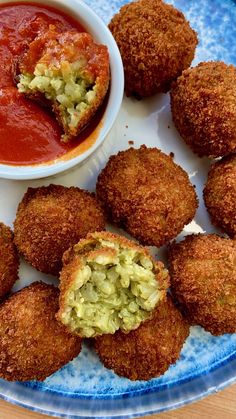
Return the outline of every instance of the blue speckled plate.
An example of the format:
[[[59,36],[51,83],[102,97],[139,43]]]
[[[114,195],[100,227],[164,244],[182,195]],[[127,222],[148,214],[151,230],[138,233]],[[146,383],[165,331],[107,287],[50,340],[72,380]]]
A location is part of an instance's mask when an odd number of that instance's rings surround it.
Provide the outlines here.
[[[191,334],[184,346],[180,360],[162,377],[146,382],[133,382],[117,376],[111,371],[104,368],[91,348],[84,344],[82,352],[79,357],[42,383],[32,382],[23,384],[17,383],[10,383],[0,380],[0,396],[11,402],[49,415],[70,418],[129,418],[172,409],[199,399],[236,381],[236,335],[225,335],[221,337],[214,337],[200,328],[196,327],[191,329]],[[129,140],[133,140],[136,148],[143,143],[152,146],[157,146],[167,153],[174,152],[176,161],[188,172],[191,180],[196,186],[200,204],[194,221],[184,229],[182,235],[192,232],[211,232],[215,231],[210,222],[202,201],[202,190],[209,166],[209,159],[199,159],[183,144],[172,123],[168,95],[160,95],[141,101],[125,98],[117,122],[100,150],[84,165],[69,173],[44,181],[17,182],[0,179],[0,219],[12,225],[17,204],[28,186],[46,185],[52,182],[67,185],[75,185],[92,190],[95,186],[97,175],[108,159],[109,155],[129,146]],[[236,64],[236,4],[230,0],[178,0],[170,2],[184,12],[191,24],[198,32],[200,41],[194,63],[205,60],[223,60],[228,63]],[[125,1],[113,0],[87,0],[88,4],[107,22]],[[20,272],[21,279],[16,289],[33,281],[40,279],[52,282],[51,278],[37,272],[22,262]],[[154,254],[161,258],[163,252],[154,250]]]

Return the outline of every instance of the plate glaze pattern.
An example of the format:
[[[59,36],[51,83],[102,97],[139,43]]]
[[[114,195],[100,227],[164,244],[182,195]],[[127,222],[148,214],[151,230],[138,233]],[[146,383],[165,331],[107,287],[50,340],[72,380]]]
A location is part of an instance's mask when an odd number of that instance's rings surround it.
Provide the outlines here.
[[[44,383],[32,383],[26,384],[31,387],[48,391],[56,391],[65,394],[73,393],[79,398],[115,398],[134,393],[144,393],[148,390],[160,391],[167,387],[170,388],[180,382],[186,381],[205,373],[219,365],[233,355],[236,348],[236,335],[225,335],[221,337],[214,337],[210,334],[204,331],[199,327],[192,327],[190,336],[187,340],[182,351],[180,360],[167,371],[163,376],[158,379],[153,379],[148,382],[140,381],[133,382],[125,378],[118,377],[111,371],[102,366],[91,346],[84,344],[82,353],[76,359],[59,371],[44,381]],[[83,382],[83,388],[80,387]]]
[[[179,361],[168,370],[164,376],[145,382],[133,382],[117,376],[111,371],[104,368],[89,344],[84,344],[80,356],[43,382],[17,383],[10,383],[0,380],[0,393],[3,398],[28,408],[52,415],[76,419],[84,417],[91,418],[99,417],[106,418],[110,417],[125,418],[144,415],[171,409],[201,398],[228,385],[236,380],[236,335],[226,335],[219,337],[214,337],[199,327],[192,327],[190,336],[185,344]],[[105,164],[110,154],[129,147],[128,140],[134,140],[136,148],[143,143],[151,146],[157,146],[167,153],[174,151],[175,161],[188,171],[191,181],[196,184],[200,205],[194,221],[184,229],[184,235],[193,232],[210,232],[215,231],[211,225],[202,200],[202,190],[209,166],[209,159],[198,159],[181,141],[172,123],[168,95],[161,95],[140,102],[125,98],[117,122],[103,145],[86,164],[69,173],[43,181],[19,182],[0,180],[0,190],[2,201],[0,212],[0,219],[11,225],[13,220],[17,203],[28,186],[46,185],[52,182],[67,185],[76,185],[93,190],[100,170]],[[193,27],[198,32],[200,41],[194,63],[206,60],[223,60],[228,63],[236,64],[236,4],[229,0],[176,0],[170,2],[183,11]],[[126,2],[114,0],[86,0],[87,4],[108,23],[112,15]],[[17,285],[16,289],[36,279],[45,279],[45,277],[23,263],[21,267],[21,284]],[[162,258],[164,254],[162,250],[158,252],[154,250],[155,255]],[[51,277],[46,279],[51,283]]]
[[[234,64],[236,59],[236,46],[235,42],[236,32],[236,6],[235,1],[231,0],[187,0],[168,0],[167,3],[171,4],[183,12],[185,16],[193,28],[198,32],[199,44],[197,48],[196,57],[193,64],[201,61],[214,60],[222,60],[228,63]],[[84,0],[107,24],[112,17],[119,9],[123,5],[128,2],[124,0],[99,0],[95,2],[89,0]]]

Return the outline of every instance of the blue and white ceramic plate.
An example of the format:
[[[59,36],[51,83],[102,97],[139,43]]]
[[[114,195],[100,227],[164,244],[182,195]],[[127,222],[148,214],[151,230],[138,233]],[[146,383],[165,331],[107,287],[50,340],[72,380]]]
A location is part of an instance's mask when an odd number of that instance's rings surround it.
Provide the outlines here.
[[[164,376],[147,382],[133,382],[117,376],[111,371],[104,368],[91,348],[84,344],[82,352],[79,357],[43,382],[11,383],[0,380],[0,396],[11,402],[49,415],[74,419],[85,418],[129,418],[177,408],[221,389],[236,381],[236,335],[226,335],[219,337],[214,337],[199,327],[193,327],[178,362],[169,369]],[[14,219],[17,205],[28,186],[46,185],[52,182],[65,185],[75,185],[94,191],[97,176],[111,154],[129,147],[129,141],[133,140],[135,148],[145,143],[149,146],[156,146],[168,154],[174,151],[175,161],[189,173],[191,181],[196,185],[200,203],[194,222],[186,227],[182,235],[192,232],[211,232],[215,231],[210,222],[202,201],[202,189],[205,182],[210,162],[206,159],[199,159],[187,148],[178,135],[172,122],[169,104],[169,95],[156,95],[158,96],[140,101],[125,98],[117,122],[100,150],[83,166],[76,169],[72,172],[42,181],[18,182],[0,179],[0,219],[11,225]],[[194,64],[204,60],[223,60],[227,63],[236,64],[236,4],[231,0],[173,0],[173,4],[184,12],[193,27],[199,34],[200,43],[198,47]],[[107,22],[125,1],[121,0],[87,0],[88,4]],[[20,272],[21,279],[16,288],[20,288],[33,281],[41,279],[53,282],[51,278],[40,274],[22,262]],[[163,251],[154,249],[155,255],[161,259]]]

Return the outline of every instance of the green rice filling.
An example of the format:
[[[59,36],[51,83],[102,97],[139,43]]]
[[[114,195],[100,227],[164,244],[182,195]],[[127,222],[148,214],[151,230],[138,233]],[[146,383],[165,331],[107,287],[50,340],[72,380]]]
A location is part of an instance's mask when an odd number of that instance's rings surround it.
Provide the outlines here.
[[[48,100],[56,102],[60,109],[64,125],[68,126],[69,130],[77,129],[76,128],[83,114],[95,99],[96,97],[96,86],[93,80],[90,79],[84,75],[82,70],[86,64],[83,59],[82,59],[72,63],[65,61],[60,64],[60,67],[48,67],[44,64],[38,63],[35,68],[34,74],[20,74],[20,81],[17,86],[19,91],[22,93],[33,93],[38,92],[43,93]]]
[[[153,271],[154,267],[151,259],[134,249],[125,248],[110,242],[101,240],[96,249],[103,247],[111,247],[116,250],[116,256],[106,255],[98,255],[92,260],[87,260],[75,276],[75,280],[66,297],[66,303],[67,307],[62,316],[63,323],[69,324],[71,329],[85,337],[91,337],[101,334],[114,333],[119,329],[128,332],[138,327],[141,322],[150,317],[150,313],[155,307],[160,298],[160,293],[159,286]]]

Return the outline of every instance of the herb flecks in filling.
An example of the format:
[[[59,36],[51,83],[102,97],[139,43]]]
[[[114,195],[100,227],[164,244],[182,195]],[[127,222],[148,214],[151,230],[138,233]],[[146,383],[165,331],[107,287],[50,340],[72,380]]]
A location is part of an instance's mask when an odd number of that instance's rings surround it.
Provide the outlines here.
[[[79,258],[79,266],[77,270],[73,263],[73,280],[64,298],[64,308],[60,316],[62,322],[69,326],[71,330],[85,337],[92,337],[100,334],[113,333],[119,329],[128,332],[138,327],[140,323],[150,317],[152,311],[163,296],[163,284],[160,285],[156,277],[157,271],[151,258],[136,247],[125,247],[124,245],[101,238],[91,244],[89,250]],[[163,270],[163,277],[167,277],[167,271]]]
[[[84,111],[87,110],[96,97],[96,84],[91,80],[87,80],[78,72],[81,67],[81,60],[71,64],[69,62],[65,61],[61,63],[60,68],[49,68],[43,64],[37,64],[33,75],[27,74],[20,76],[20,83],[18,84],[18,88],[21,93],[39,92],[43,93],[48,100],[58,102],[63,120],[64,124],[68,126],[69,130],[73,130],[78,124]]]
[[[79,33],[71,31],[61,33],[57,33],[54,27],[50,27],[48,32],[38,37],[30,44],[29,49],[23,58],[19,66],[20,70],[18,88],[19,92],[23,93],[32,99],[40,100],[44,96],[55,113],[58,120],[64,128],[65,133],[62,137],[62,141],[67,141],[78,134],[89,121],[103,101],[109,85],[109,60],[107,48],[103,45],[96,44],[91,36],[87,33]]]

